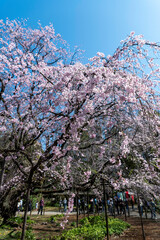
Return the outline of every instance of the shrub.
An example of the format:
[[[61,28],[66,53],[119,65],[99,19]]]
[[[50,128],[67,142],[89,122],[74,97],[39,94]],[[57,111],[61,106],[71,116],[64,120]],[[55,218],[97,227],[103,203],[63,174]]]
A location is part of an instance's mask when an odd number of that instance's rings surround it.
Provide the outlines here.
[[[80,223],[82,225],[86,225],[90,224],[89,219],[86,217],[82,219],[81,218]]]
[[[54,203],[53,206],[55,207],[59,207],[59,203]]]
[[[32,231],[33,230],[26,230],[25,239],[26,240],[36,240],[36,239]]]
[[[54,223],[58,220],[57,219],[55,216],[51,216],[49,220],[49,222]]]
[[[54,217],[61,218],[65,216],[66,215],[62,214],[57,214],[53,216],[56,216]]]
[[[125,229],[130,227],[130,224],[127,223],[119,219],[110,219],[109,222],[109,233],[110,235],[114,234],[116,235],[120,235]]]
[[[18,216],[17,217],[13,217],[8,219],[8,222],[11,223],[17,223],[19,225],[23,222],[23,218]]]
[[[58,214],[50,216],[49,221],[50,222],[52,223],[57,222],[57,218],[61,218],[64,217],[64,214]]]
[[[90,240],[103,240],[106,234],[106,225],[105,221],[104,216],[91,216],[88,218],[86,217],[80,220],[80,222],[81,226],[77,228],[74,228],[70,230],[65,232],[60,236],[57,237],[58,240],[71,240],[69,239],[75,240],[79,240],[83,239]],[[109,234],[112,235],[112,234],[119,235],[127,228],[130,226],[129,224],[118,219],[109,219]]]
[[[76,227],[76,222],[72,222],[71,225],[71,226]]]
[[[36,240],[36,239],[31,229],[27,229],[25,233],[25,240]],[[17,232],[14,232],[10,235],[12,239],[20,240],[21,236],[21,232],[19,231],[15,231]]]

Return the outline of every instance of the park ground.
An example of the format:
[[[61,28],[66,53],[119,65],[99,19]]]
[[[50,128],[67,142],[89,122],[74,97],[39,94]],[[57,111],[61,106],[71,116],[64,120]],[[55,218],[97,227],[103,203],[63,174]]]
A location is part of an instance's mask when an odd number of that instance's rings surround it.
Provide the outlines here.
[[[142,234],[142,230],[141,225],[140,218],[135,216],[130,216],[132,217],[127,218],[127,222],[131,224],[131,227],[124,232],[121,236],[112,236],[110,240],[143,240]],[[145,219],[144,217],[143,221],[145,234],[145,239],[148,240],[160,240],[160,219],[154,220],[149,219],[151,218]],[[124,220],[124,216],[122,219]]]
[[[34,220],[34,223],[32,225],[33,232],[35,235],[37,240],[48,239],[54,239],[54,236],[60,235],[63,231],[64,230],[60,227],[60,223],[61,223],[63,218],[62,214],[53,208],[46,208],[45,214],[41,216],[42,215],[37,215],[37,211],[33,211],[30,217],[31,220]],[[131,226],[131,227],[125,231],[119,236],[112,236],[111,235],[110,240],[143,240],[142,233],[141,223],[140,218],[139,218],[137,209],[133,210],[135,211],[131,211],[131,214],[129,218],[127,215],[127,220],[126,220],[124,215],[119,216],[115,216],[125,221],[125,220],[132,225]],[[143,221],[146,240],[160,240],[160,215],[158,214],[157,213],[157,218],[158,219],[154,220],[150,218],[150,213],[148,213],[147,220],[144,215],[143,217]],[[74,212],[69,215],[68,222],[67,226],[66,224],[66,229],[70,229],[76,226],[76,213]],[[83,218],[85,214],[81,214],[80,216],[79,214],[79,219]],[[7,239],[3,236],[0,236],[0,240],[3,239]],[[23,212],[17,214],[17,216],[22,216]],[[51,217],[54,217],[55,215],[55,219],[51,222]],[[59,218],[57,214],[61,214]]]
[[[120,236],[114,236],[110,237],[110,240],[143,240],[142,233],[140,218],[131,216],[132,217],[127,218],[127,222],[131,224],[131,227],[127,230]],[[160,219],[156,220],[147,219],[143,219],[144,227],[145,234],[146,240],[160,240]],[[44,237],[56,235],[60,234],[59,230],[60,228],[55,225],[52,224],[42,225],[42,218],[41,220],[39,216],[39,225],[37,225],[34,227],[33,228],[37,236],[39,235],[39,238],[37,239],[42,239],[42,235]],[[76,215],[70,215],[69,218],[69,222],[72,223],[76,221]],[[123,217],[119,217],[123,220],[125,220],[123,215]],[[80,218],[84,217],[81,214]]]

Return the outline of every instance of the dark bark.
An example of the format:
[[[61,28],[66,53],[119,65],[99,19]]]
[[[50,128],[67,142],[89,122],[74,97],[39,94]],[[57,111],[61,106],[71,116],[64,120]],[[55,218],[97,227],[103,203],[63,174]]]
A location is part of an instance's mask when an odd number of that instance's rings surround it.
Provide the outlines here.
[[[22,192],[21,190],[15,191],[10,188],[11,189],[8,189],[2,197],[1,195],[0,202],[0,214],[3,219],[3,224],[7,224],[9,218],[14,217],[16,214],[17,208],[18,198],[21,194]]]
[[[9,219],[15,216],[16,215],[17,207],[17,202],[13,203],[11,203],[13,204],[6,207],[4,205],[1,210],[1,216],[3,219],[3,224],[7,224]]]
[[[21,240],[24,240],[25,238],[25,233],[26,227],[27,217],[28,207],[30,195],[30,185],[28,185],[26,197],[25,209],[24,216],[23,224],[22,231]]]
[[[107,236],[107,240],[109,240],[109,231],[108,220],[107,205],[106,198],[105,183],[104,179],[102,180],[103,188],[103,195],[104,199],[105,213],[106,228]]]
[[[140,208],[140,202],[138,192],[137,194],[138,206],[141,223],[142,233],[143,240],[146,240],[145,235],[143,223],[142,214]]]
[[[114,188],[112,188],[112,193],[113,205],[113,213],[115,219],[115,205],[114,192]]]
[[[89,217],[89,190],[87,190],[87,209],[88,219]]]
[[[125,217],[125,221],[127,221],[126,208],[125,203],[124,206],[124,211]]]
[[[76,225],[78,228],[79,218],[79,210],[78,197],[78,192],[77,190],[76,201],[76,208],[77,212]]]
[[[145,205],[145,214],[146,220],[148,218],[147,213],[147,207]]]
[[[0,190],[1,188],[1,187],[3,184],[4,173],[5,167],[5,157],[1,160],[3,161],[0,161],[1,168],[0,179]]]

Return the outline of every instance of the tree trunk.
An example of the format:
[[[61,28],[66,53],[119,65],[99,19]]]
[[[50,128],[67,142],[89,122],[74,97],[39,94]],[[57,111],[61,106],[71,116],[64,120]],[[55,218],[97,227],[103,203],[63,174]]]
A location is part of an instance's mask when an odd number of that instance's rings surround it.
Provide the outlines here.
[[[1,167],[0,180],[0,191],[3,184],[4,173],[5,167],[5,156],[1,162]]]
[[[115,205],[114,192],[114,188],[112,186],[112,193],[113,205],[113,213],[115,219]]]
[[[139,212],[141,223],[142,232],[143,240],[147,239],[145,237],[145,235],[143,223],[142,215],[141,211],[140,206],[139,196],[137,192],[137,196],[138,204]]]
[[[145,205],[145,214],[146,220],[148,218],[147,215],[147,207]]]
[[[128,217],[130,217],[130,213],[129,202],[128,203]]]
[[[89,217],[89,191],[87,189],[87,209],[88,219]]]
[[[97,203],[98,209],[98,217],[99,215],[99,203]]]
[[[77,190],[76,203],[77,214],[76,225],[78,229],[79,217],[79,210],[78,197],[78,190]]]
[[[125,221],[127,221],[126,209],[126,205],[124,203],[124,211],[125,217]]]
[[[25,209],[24,216],[23,225],[21,239],[22,240],[26,239],[25,238],[25,233],[26,227],[27,217],[28,207],[30,195],[30,184],[27,189],[26,200]]]
[[[102,182],[103,182],[103,195],[104,199],[105,213],[106,226],[107,236],[107,240],[109,240],[109,234],[108,221],[107,205],[106,200],[106,196],[105,185],[104,178]]]
[[[1,199],[0,202],[0,206],[1,216],[3,219],[3,224],[7,224],[9,218],[14,217],[16,214],[17,209],[17,205],[18,201],[17,200],[18,196],[20,196],[22,192],[23,191],[15,191],[10,188],[10,189],[7,190],[5,194]]]

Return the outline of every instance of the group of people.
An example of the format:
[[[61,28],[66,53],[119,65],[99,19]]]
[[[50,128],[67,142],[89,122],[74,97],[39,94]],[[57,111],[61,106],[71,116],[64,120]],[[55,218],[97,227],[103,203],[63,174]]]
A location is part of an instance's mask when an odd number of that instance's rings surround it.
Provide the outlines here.
[[[35,207],[35,208],[37,212],[37,214],[41,214],[41,216],[44,212],[44,200],[42,197],[39,202],[37,200]],[[29,200],[28,207],[28,211],[30,211],[30,215],[33,207],[32,206],[32,202],[33,201]]]
[[[111,215],[113,215],[117,213],[117,215],[125,214],[125,211],[129,212],[128,213],[129,216],[130,212],[130,205],[132,206],[132,210],[134,210],[134,206],[135,202],[134,201],[134,197],[123,198],[120,196],[119,198],[116,194],[116,196],[113,197],[115,198],[111,198],[107,200],[108,210]]]
[[[59,204],[59,211],[62,212],[62,211],[66,212],[67,210],[67,208],[68,202],[66,198],[62,199],[60,197]]]
[[[141,199],[138,200],[134,198],[134,194],[127,191],[125,192],[119,192],[113,197],[107,199],[107,206],[109,214],[113,216],[114,215],[128,214],[128,216],[130,215],[130,211],[134,211],[135,209],[135,201],[138,207],[139,213],[143,217],[143,214],[144,210],[148,212],[149,210],[151,213],[151,217],[152,219],[156,219],[156,206],[153,197],[150,201],[146,201]],[[105,206],[104,200],[102,198],[101,200],[95,197],[90,197],[88,202],[86,198],[81,196],[78,200],[78,210],[79,214],[82,213],[87,213],[88,211],[91,213],[97,213],[104,212]],[[65,197],[62,201],[60,198],[59,207],[59,211],[63,211],[66,212],[67,208],[67,200]],[[89,204],[88,206],[87,201]],[[76,202],[75,205],[76,207]]]
[[[113,197],[107,199],[107,205],[109,213],[112,216],[116,214],[118,215],[125,214],[128,212],[128,216],[130,214],[130,210],[134,210],[135,199],[134,198],[134,194],[129,194],[127,190],[126,192],[119,192]],[[104,200],[102,199],[98,199],[95,197],[91,197],[87,200],[83,195],[82,197],[78,198],[78,212],[83,214],[88,212],[93,213],[97,213],[104,212],[105,206]],[[146,214],[149,210],[151,213],[151,217],[152,219],[156,219],[156,206],[155,202],[153,198],[149,201],[139,198],[136,203],[138,207],[139,213],[142,217],[145,210]],[[60,197],[59,206],[59,211],[62,212],[66,212],[67,210],[68,202],[66,197],[65,196],[62,200]],[[44,200],[42,197],[39,202],[36,202],[36,206],[37,214],[41,214],[41,216],[44,212]],[[18,211],[22,211],[23,200],[20,200],[17,205]],[[30,199],[28,205],[28,210],[31,214],[32,208],[32,203]],[[76,203],[75,201],[75,205],[77,205]]]
[[[134,210],[134,203],[135,205],[134,195],[129,195],[127,191],[125,194],[125,197],[123,194],[123,198],[119,195],[120,196],[116,195],[113,200],[112,198],[111,198],[107,200],[108,210],[111,215],[113,215],[115,214],[115,210],[118,215],[125,214],[125,211],[128,212],[128,216],[130,214],[130,210]],[[151,219],[157,219],[156,216],[156,206],[155,202],[153,198],[152,199],[147,201],[148,200],[143,199],[142,201],[141,197],[138,201],[138,198],[136,204],[137,202],[138,210],[140,215],[141,215],[142,217],[145,210],[146,215],[149,210],[151,214]]]
[[[37,213],[42,215],[44,212],[44,200],[42,197],[41,200],[38,202],[36,202],[36,207]]]
[[[42,197],[39,202],[36,202],[35,208],[37,212],[37,214],[41,214],[41,216],[44,212],[44,200]],[[32,204],[31,200],[29,200],[28,207],[28,212],[29,210],[31,215],[32,208]]]
[[[93,213],[104,212],[105,206],[104,201],[103,199],[99,199],[95,197],[90,197],[88,202],[86,198],[82,196],[83,197],[78,198],[78,210],[79,214],[82,213],[88,212]],[[118,195],[114,197],[114,200],[111,198],[108,199],[107,202],[109,213],[111,213],[112,216],[114,211],[114,205],[117,212],[118,215],[124,213],[124,207],[125,205],[127,210],[128,208],[128,199],[124,201],[121,197],[121,196]],[[63,211],[66,212],[67,210],[67,200],[65,197],[64,199],[60,199],[59,204],[59,211]],[[131,199],[132,209],[134,208],[134,199],[133,195]],[[76,206],[76,203],[75,204]]]
[[[37,214],[41,214],[41,216],[44,212],[44,200],[42,197],[39,202],[36,202],[35,209],[37,210]],[[17,210],[18,212],[23,211],[23,201],[22,199],[18,202],[17,206]],[[28,202],[28,212],[30,212],[30,215],[31,213],[34,208],[32,205],[32,201],[30,199]]]
[[[107,204],[108,210],[111,215],[113,215],[115,214],[115,210],[118,215],[123,214],[125,214],[124,213],[126,209],[129,213],[129,205],[131,204],[133,211],[134,209],[134,203],[135,205],[134,195],[129,195],[128,191],[124,192],[126,193],[118,192],[112,199],[112,197],[107,199]],[[84,198],[82,198],[78,200],[79,206],[79,212],[83,212],[82,213],[87,210],[91,213],[93,213],[104,212],[105,206],[104,199],[99,199],[95,197],[91,197],[89,201],[89,206],[87,206],[87,200],[86,202]]]
[[[156,206],[155,202],[153,198],[152,197],[150,201],[139,199],[139,212],[142,217],[143,215],[144,210],[146,213],[149,209],[151,213],[151,219],[157,219],[156,214]]]

